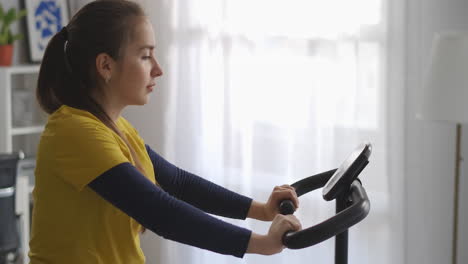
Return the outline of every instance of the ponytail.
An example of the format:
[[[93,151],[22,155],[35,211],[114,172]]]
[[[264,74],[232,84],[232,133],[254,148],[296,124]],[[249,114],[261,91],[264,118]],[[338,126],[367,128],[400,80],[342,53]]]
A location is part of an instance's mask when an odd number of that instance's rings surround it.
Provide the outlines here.
[[[70,74],[67,69],[68,68],[65,61],[65,56],[66,52],[65,50],[67,39],[66,28],[64,27],[61,31],[54,35],[47,45],[40,68],[36,93],[37,100],[42,109],[49,114],[50,114],[57,110],[63,103],[61,98],[69,96],[64,90],[68,81],[70,78]]]

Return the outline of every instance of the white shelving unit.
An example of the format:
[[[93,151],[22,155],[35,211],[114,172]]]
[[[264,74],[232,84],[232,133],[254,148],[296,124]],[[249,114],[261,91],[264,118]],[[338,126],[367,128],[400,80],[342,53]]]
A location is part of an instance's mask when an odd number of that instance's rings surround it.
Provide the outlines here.
[[[12,131],[11,129],[12,136],[19,135],[24,135],[40,133],[44,130],[44,126],[31,126],[29,127],[12,128]]]
[[[37,78],[39,71],[39,65],[25,65],[23,66],[0,67],[0,152],[9,152],[16,151],[20,148],[24,148],[26,146],[14,146],[14,136],[27,136],[41,133],[44,124],[36,115],[40,111],[37,107],[35,97],[35,87]],[[27,125],[26,124],[20,125],[15,124],[22,120],[14,120],[15,108],[19,108],[13,104],[13,100],[15,97],[15,92],[19,91],[26,93],[30,93],[29,101],[31,104],[29,113],[25,112],[25,114],[30,114],[31,124]],[[30,80],[27,82],[22,80]],[[34,153],[26,153],[30,155]],[[30,111],[35,108],[35,111]]]
[[[28,160],[33,160],[36,153],[39,137],[44,128],[46,117],[39,108],[36,102],[35,92],[39,70],[39,65],[18,65],[20,66],[0,67],[0,152],[4,153],[15,152],[20,150],[24,152]],[[30,175],[18,175],[16,193],[16,212],[20,217],[21,245],[20,253],[23,263],[29,263],[29,259],[27,255],[29,248],[30,222],[30,193],[32,189],[30,182]]]

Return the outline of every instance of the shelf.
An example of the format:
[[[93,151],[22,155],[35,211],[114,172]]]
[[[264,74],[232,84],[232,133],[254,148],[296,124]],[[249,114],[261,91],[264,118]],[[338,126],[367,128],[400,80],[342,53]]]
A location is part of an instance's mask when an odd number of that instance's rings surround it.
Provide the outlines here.
[[[5,67],[5,66],[0,67],[0,69],[4,69],[10,74],[36,74],[38,73],[40,68],[40,64],[26,64],[24,65],[19,65],[9,66]]]
[[[42,133],[43,129],[44,131],[44,126],[30,126],[32,127],[27,127],[13,128],[12,131],[12,135],[22,135],[33,134]]]

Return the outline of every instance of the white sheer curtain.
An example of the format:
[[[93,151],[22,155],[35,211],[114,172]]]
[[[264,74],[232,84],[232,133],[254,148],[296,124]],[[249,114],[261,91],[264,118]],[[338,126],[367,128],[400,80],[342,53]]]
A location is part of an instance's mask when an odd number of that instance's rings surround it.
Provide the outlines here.
[[[403,122],[388,112],[396,106],[390,98],[389,78],[400,78],[388,74],[389,48],[388,43],[389,13],[387,0],[344,1],[340,0],[196,0],[140,0],[155,26],[157,42],[156,54],[164,68],[165,75],[161,79],[153,101],[146,107],[158,121],[156,130],[163,131],[158,138],[149,140],[156,144],[160,153],[175,164],[219,184],[260,201],[265,201],[274,186],[294,182],[304,177],[337,167],[361,141],[370,141],[374,146],[370,163],[361,176],[371,201],[371,211],[368,217],[349,231],[349,263],[401,263],[403,251],[401,216],[403,210],[401,200],[392,198],[401,195],[400,175],[391,175],[400,164],[401,149],[395,146],[399,140],[391,140],[392,134],[401,135]],[[142,239],[142,244],[149,263],[333,263],[334,239],[329,240],[310,248],[296,251],[286,249],[280,254],[273,256],[246,255],[242,260],[160,239],[147,233]],[[320,191],[301,197],[301,207],[296,214],[305,228],[318,223],[334,215],[334,203],[323,201]],[[252,220],[242,221],[223,219],[261,233],[267,233],[270,224]]]

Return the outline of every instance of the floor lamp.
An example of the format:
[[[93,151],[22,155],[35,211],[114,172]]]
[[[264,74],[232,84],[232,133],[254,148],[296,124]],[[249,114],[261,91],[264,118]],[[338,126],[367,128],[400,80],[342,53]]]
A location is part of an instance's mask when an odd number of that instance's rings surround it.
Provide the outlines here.
[[[457,264],[458,228],[459,192],[461,152],[461,143],[462,123],[468,123],[468,33],[454,32],[436,33],[436,35],[432,44],[432,49],[427,78],[420,95],[421,104],[418,113],[418,118],[427,120],[442,121],[456,124],[456,140],[454,184],[453,221],[452,260],[453,264]]]

